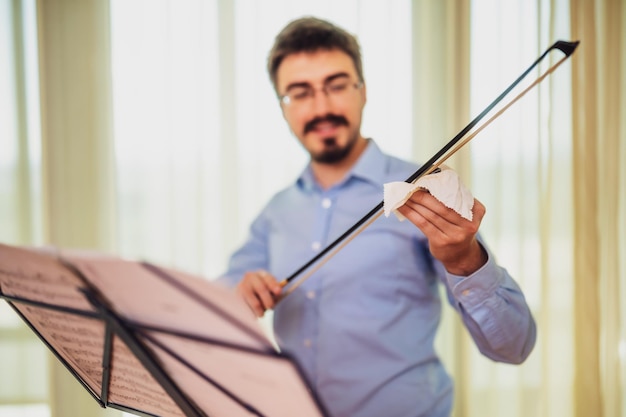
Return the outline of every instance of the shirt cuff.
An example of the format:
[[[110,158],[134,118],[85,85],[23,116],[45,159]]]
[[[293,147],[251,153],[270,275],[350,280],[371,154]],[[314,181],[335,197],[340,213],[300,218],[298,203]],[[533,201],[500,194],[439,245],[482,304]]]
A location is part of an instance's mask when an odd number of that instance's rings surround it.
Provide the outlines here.
[[[481,304],[485,300],[492,296],[500,285],[502,281],[502,271],[496,264],[492,256],[488,252],[488,260],[484,265],[472,274],[468,276],[461,276],[447,273],[447,280],[453,295],[458,302],[467,307]]]

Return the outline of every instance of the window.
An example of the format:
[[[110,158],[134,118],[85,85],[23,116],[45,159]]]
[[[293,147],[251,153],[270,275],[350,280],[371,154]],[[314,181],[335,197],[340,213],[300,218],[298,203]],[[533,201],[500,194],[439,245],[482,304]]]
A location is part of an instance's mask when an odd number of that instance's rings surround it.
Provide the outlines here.
[[[563,261],[572,253],[571,166],[571,81],[568,66],[564,65],[526,95],[471,142],[472,192],[487,206],[488,213],[480,227],[497,257],[521,286],[538,324],[537,344],[531,356],[522,366],[514,368],[488,362],[472,349],[468,363],[467,414],[472,415],[573,415],[570,383],[573,379],[573,310],[572,264]],[[570,40],[567,2],[506,2],[483,0],[471,2],[471,112],[477,115],[558,39]],[[502,103],[507,103],[564,55],[554,51],[542,63],[540,70],[530,74]]]
[[[366,120],[363,131],[390,152],[407,156],[411,151],[411,17],[409,1],[378,2],[290,1],[171,1],[113,0],[111,10],[113,83],[116,159],[118,172],[119,240],[122,252],[128,256],[157,259],[212,278],[224,270],[227,257],[245,235],[252,219],[273,193],[295,180],[308,158],[288,130],[265,69],[266,59],[274,37],[288,20],[309,14],[327,17],[357,34],[362,44],[369,100],[365,110],[377,115]]]
[[[0,202],[0,242],[14,244],[40,242],[41,230],[40,200],[41,196],[39,177],[40,170],[37,56],[35,0],[28,0],[20,2],[0,1]],[[2,375],[0,379],[0,417],[46,417],[50,415],[48,400],[48,368],[46,348],[3,300],[0,304],[0,367]]]

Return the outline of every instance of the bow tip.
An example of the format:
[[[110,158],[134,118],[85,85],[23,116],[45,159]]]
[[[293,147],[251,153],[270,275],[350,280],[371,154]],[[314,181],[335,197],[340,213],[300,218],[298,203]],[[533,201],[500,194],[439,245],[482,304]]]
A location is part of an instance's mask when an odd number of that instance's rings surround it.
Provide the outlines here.
[[[558,40],[552,47],[558,49],[562,52],[568,57],[573,53],[578,46],[580,42],[581,41],[568,41]]]

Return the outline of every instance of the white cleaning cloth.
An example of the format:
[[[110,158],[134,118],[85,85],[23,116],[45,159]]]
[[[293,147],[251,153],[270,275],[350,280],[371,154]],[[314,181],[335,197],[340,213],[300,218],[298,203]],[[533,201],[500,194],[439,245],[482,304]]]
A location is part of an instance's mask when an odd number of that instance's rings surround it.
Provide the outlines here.
[[[426,189],[438,200],[448,207],[454,210],[463,217],[471,221],[472,219],[472,210],[474,199],[471,193],[462,183],[457,173],[448,167],[442,166],[440,172],[430,174],[421,177],[415,183],[399,182],[392,182],[384,184],[384,211],[387,218],[392,211],[401,221],[406,218],[396,210],[400,207],[410,198],[413,193],[420,189]]]

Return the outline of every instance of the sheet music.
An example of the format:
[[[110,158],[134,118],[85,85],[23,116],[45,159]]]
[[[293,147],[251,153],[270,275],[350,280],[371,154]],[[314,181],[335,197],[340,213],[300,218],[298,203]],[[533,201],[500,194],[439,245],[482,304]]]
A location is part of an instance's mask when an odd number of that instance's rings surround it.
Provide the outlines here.
[[[34,301],[93,312],[93,308],[80,291],[85,285],[79,277],[49,254],[39,253],[0,244],[0,292],[6,295],[24,298]]]
[[[113,358],[111,366],[111,377],[109,399],[111,403],[129,405],[137,409],[163,417],[186,417],[182,411],[133,354],[127,346],[116,336],[113,341]]]
[[[60,307],[69,307],[88,314],[96,314],[94,309],[79,290],[85,286],[80,278],[49,254],[35,252],[4,245],[0,245],[0,289],[2,294]],[[13,302],[14,306],[63,359],[70,365],[95,394],[99,395],[101,388],[104,324],[97,320],[17,302]]]
[[[99,397],[102,389],[102,377],[103,343],[105,331],[103,322],[97,320],[37,307],[16,303],[15,307],[22,313],[29,322],[50,345],[71,367],[77,374],[92,390],[95,395]]]
[[[129,320],[146,325],[168,328],[208,337],[219,335],[220,340],[264,351],[273,351],[274,347],[265,335],[256,318],[242,300],[231,291],[213,284],[206,280],[182,272],[168,270],[167,274],[175,278],[175,285],[151,271],[140,263],[115,259],[93,259],[71,256],[67,258],[109,301],[112,308]]]
[[[231,291],[181,271],[159,268],[152,270],[135,261],[71,258],[69,259],[102,294],[119,315],[139,325],[138,336],[142,335],[141,324],[178,333],[173,335],[155,331],[147,331],[158,341],[219,384],[267,417],[323,417],[313,396],[308,390],[303,378],[293,361],[277,354],[248,307]],[[155,354],[162,367],[176,383],[204,412],[211,416],[246,417],[255,415],[195,372],[190,367],[148,340],[142,339]],[[181,332],[200,338],[207,338],[209,342],[180,337]],[[243,327],[234,326],[221,313],[237,320]],[[221,347],[215,341],[227,344]],[[240,348],[236,350],[228,343]],[[194,296],[202,297],[199,302]]]
[[[29,324],[95,396],[107,406],[113,405],[165,417],[185,417],[184,413],[172,398],[173,392],[166,392],[167,383],[157,373],[158,382],[148,369],[161,368],[183,393],[210,417],[247,417],[260,415],[270,417],[323,417],[315,398],[306,386],[295,362],[274,350],[257,320],[244,302],[231,291],[189,274],[107,256],[63,253],[63,262],[55,255],[0,244],[0,296],[20,298],[31,302],[7,298]],[[131,331],[122,335],[145,345],[147,350],[138,357],[114,331],[119,320]],[[105,351],[111,355],[108,396],[103,398],[102,384],[107,360]],[[94,293],[98,292],[94,300],[105,303],[107,308],[101,311],[93,307],[83,291]],[[228,396],[194,369],[213,380],[240,400]],[[107,335],[112,345],[107,350]],[[257,412],[249,411],[248,406],[256,408]]]
[[[279,355],[269,355],[232,349],[224,346],[214,345],[180,337],[156,332],[147,332],[158,344],[146,339],[146,343],[152,346],[164,368],[198,405],[211,416],[240,417],[248,417],[254,415],[204,379],[183,363],[192,364],[200,373],[216,382],[243,401],[247,405],[253,407],[264,417],[323,417],[313,396],[307,389],[297,368],[293,362]],[[167,350],[161,349],[160,344],[176,355],[172,356]],[[178,361],[177,355],[185,362]]]
[[[65,266],[56,258],[47,253],[0,245],[0,288],[3,294],[54,306],[74,308],[80,312],[97,316],[96,311],[79,289],[84,289],[85,285],[81,278]],[[98,399],[102,396],[102,388],[105,334],[105,324],[102,320],[15,301],[13,305],[48,344],[72,369]],[[111,376],[109,388],[109,402],[166,417],[185,417],[183,413],[159,384],[118,338],[114,338],[112,351]]]
[[[80,317],[76,315],[61,313],[47,309],[16,304],[18,309],[38,331],[41,335],[70,366],[91,389],[97,397],[101,397],[102,387],[105,332],[105,325],[102,321]],[[164,417],[185,417],[182,412],[170,397],[119,338],[114,337],[113,344],[108,402],[141,410]]]

